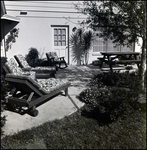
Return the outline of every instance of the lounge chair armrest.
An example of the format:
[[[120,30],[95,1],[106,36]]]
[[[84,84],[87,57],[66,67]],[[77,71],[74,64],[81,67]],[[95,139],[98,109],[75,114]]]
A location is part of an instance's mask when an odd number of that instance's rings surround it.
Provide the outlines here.
[[[64,60],[64,57],[60,57],[57,59]]]
[[[30,67],[26,68],[22,68],[23,71],[31,71],[32,68]]]

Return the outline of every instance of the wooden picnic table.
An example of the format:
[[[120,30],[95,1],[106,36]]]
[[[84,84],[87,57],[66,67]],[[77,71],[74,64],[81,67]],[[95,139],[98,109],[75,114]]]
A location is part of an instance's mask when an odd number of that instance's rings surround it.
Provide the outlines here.
[[[112,65],[119,64],[123,64],[128,65],[126,64],[136,63],[139,69],[139,65],[141,62],[142,61],[138,59],[137,56],[139,56],[140,53],[138,52],[101,52],[101,53],[103,56],[103,58],[97,58],[100,59],[101,63],[100,62],[100,67],[101,69],[103,65],[103,61],[104,62],[108,63],[110,68],[111,72],[113,72]],[[117,59],[119,60],[116,60]]]

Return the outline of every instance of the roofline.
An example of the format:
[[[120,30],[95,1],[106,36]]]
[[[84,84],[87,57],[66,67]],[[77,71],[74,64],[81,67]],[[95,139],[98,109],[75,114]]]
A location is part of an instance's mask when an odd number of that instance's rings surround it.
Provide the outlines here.
[[[2,16],[1,19],[4,20],[9,20],[17,22],[20,22],[20,18],[11,16],[6,14]]]

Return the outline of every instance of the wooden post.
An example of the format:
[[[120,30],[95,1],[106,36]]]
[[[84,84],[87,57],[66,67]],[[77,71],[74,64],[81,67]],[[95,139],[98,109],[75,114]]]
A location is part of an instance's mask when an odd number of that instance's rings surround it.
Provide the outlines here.
[[[77,109],[78,111],[79,109],[79,108],[72,98],[71,98],[69,94],[68,93],[68,97]]]
[[[34,94],[34,92],[31,92],[31,93],[28,98],[27,101],[28,102],[31,100]]]
[[[65,96],[69,95],[68,94],[68,88],[66,88],[65,91]]]

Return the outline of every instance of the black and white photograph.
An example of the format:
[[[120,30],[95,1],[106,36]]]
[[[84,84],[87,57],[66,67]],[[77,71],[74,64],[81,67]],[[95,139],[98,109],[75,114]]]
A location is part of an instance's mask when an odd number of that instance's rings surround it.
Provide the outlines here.
[[[44,1],[36,1],[31,0],[23,1],[3,0],[1,3],[1,100],[1,149],[146,149],[146,48],[146,1],[141,0],[133,1],[105,1],[101,0],[81,1],[62,1],[52,1],[48,0]]]

